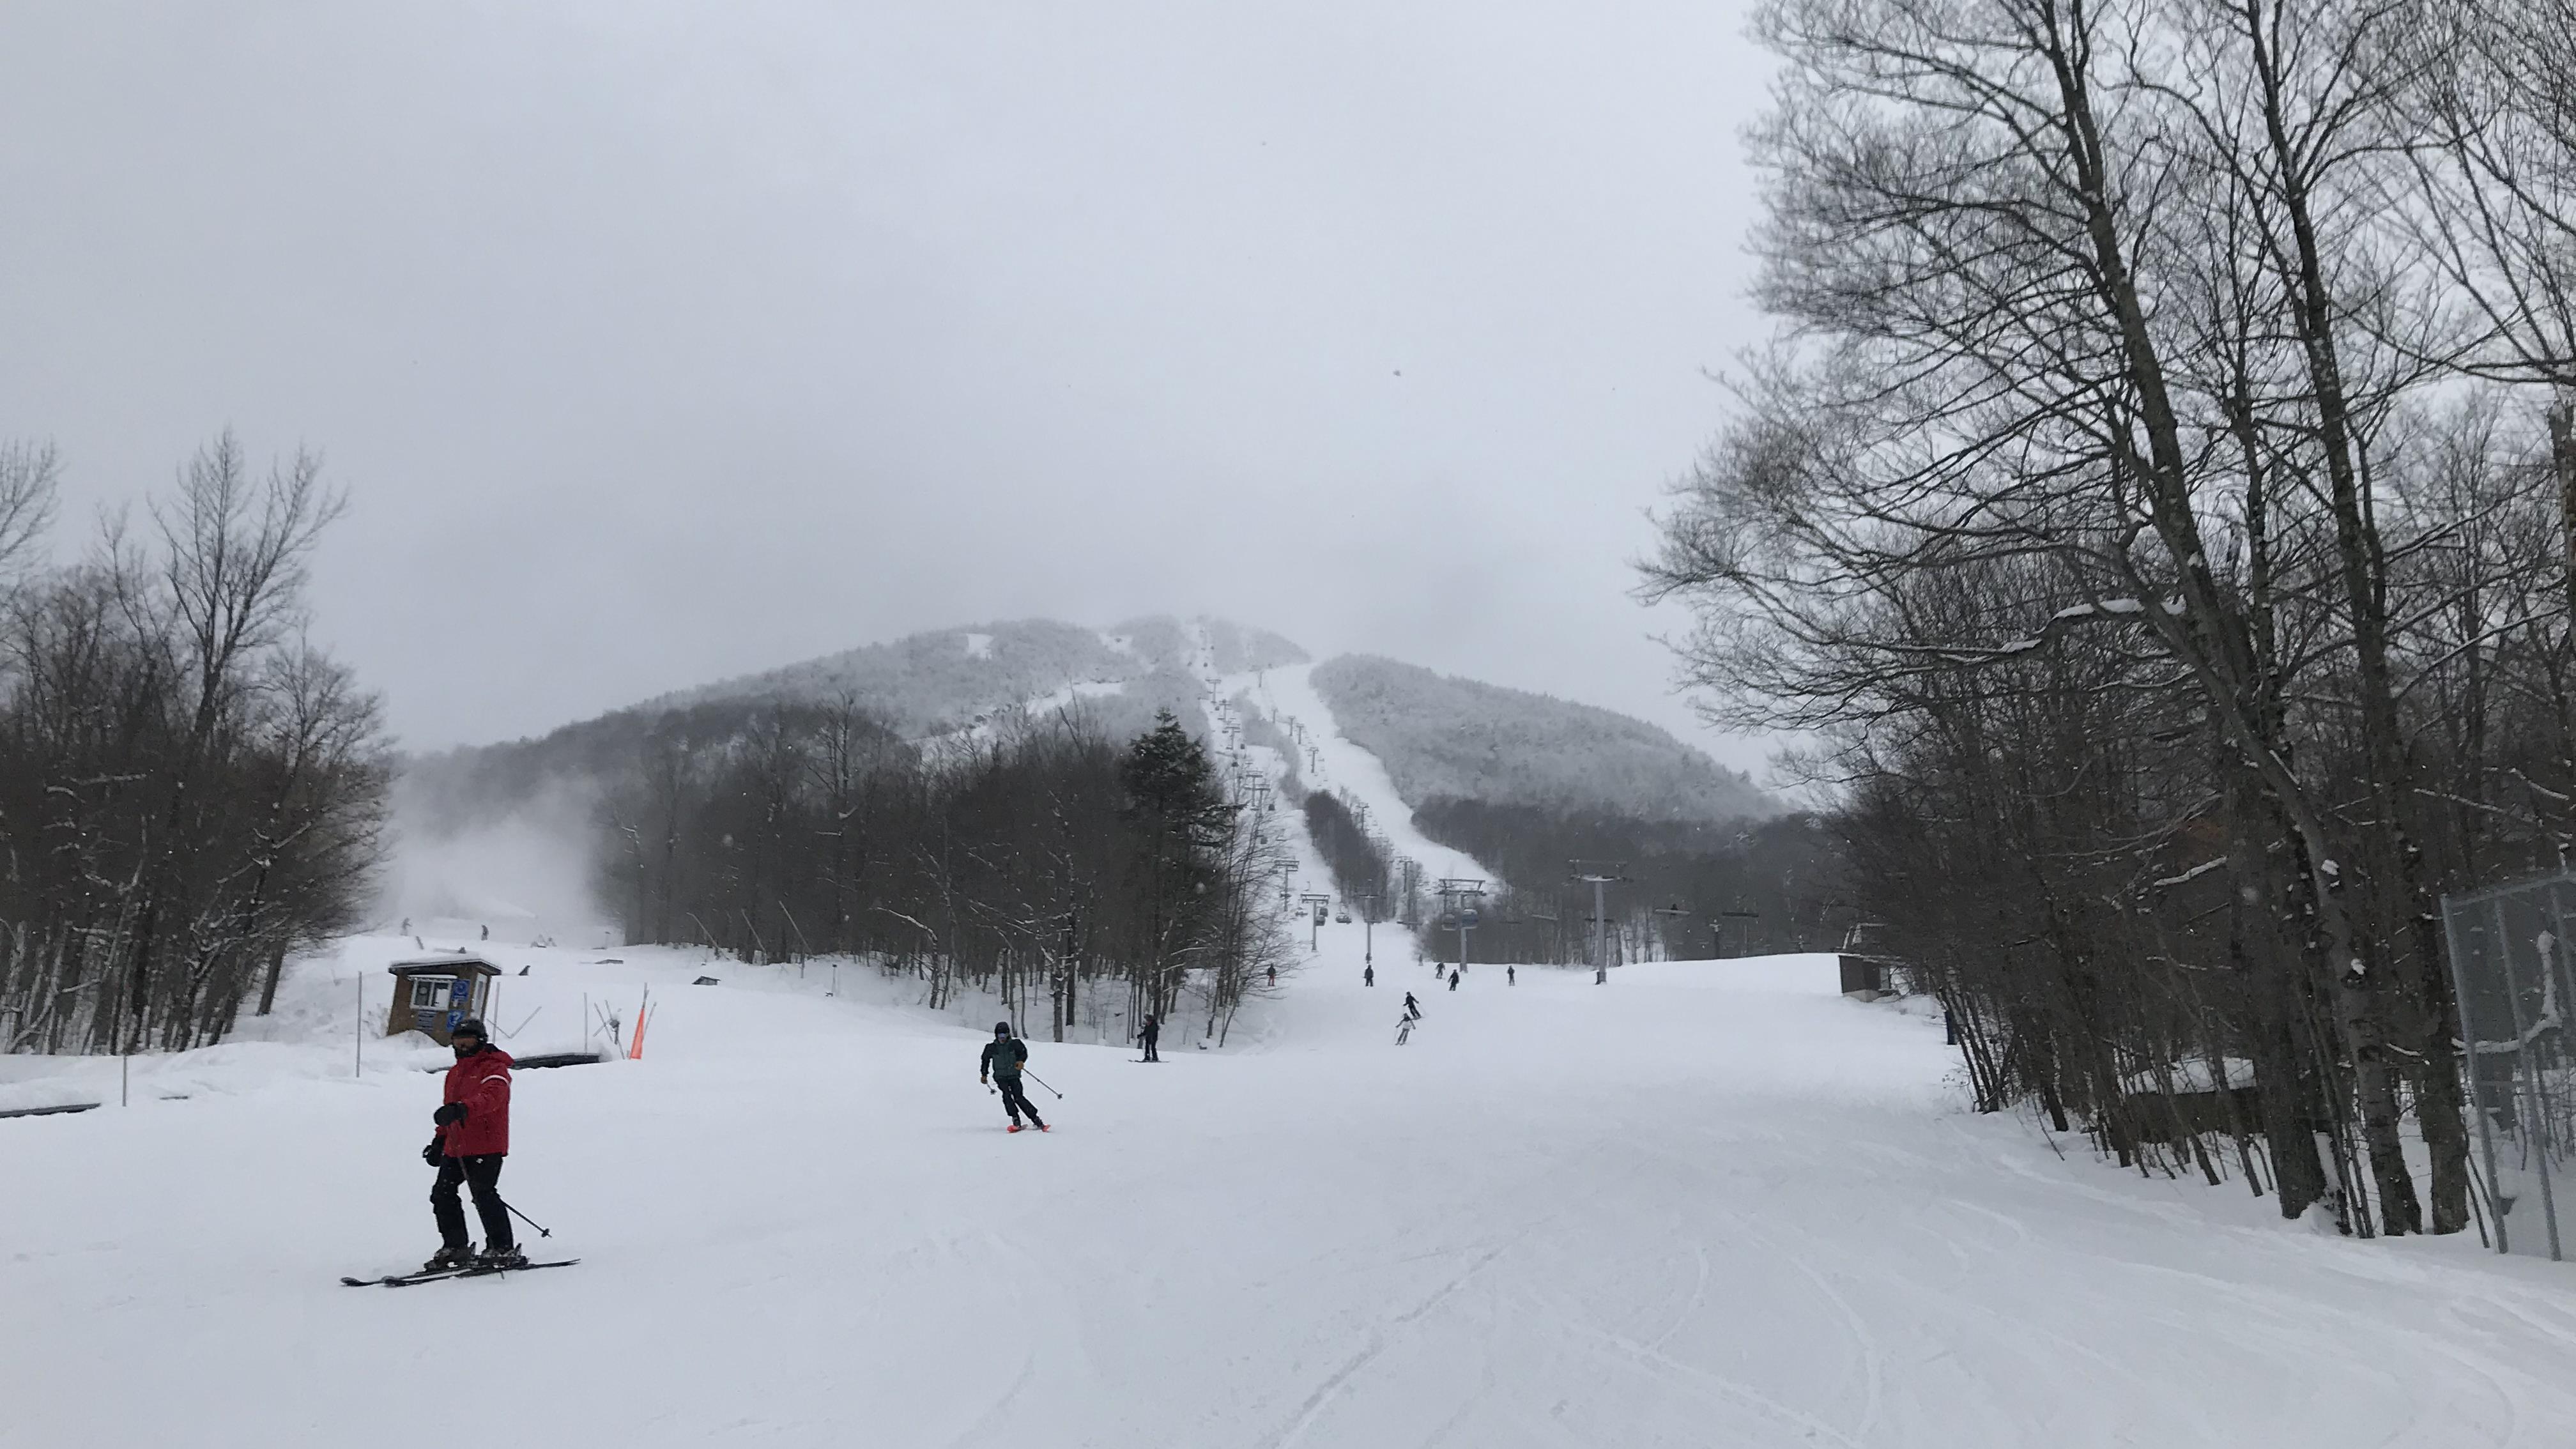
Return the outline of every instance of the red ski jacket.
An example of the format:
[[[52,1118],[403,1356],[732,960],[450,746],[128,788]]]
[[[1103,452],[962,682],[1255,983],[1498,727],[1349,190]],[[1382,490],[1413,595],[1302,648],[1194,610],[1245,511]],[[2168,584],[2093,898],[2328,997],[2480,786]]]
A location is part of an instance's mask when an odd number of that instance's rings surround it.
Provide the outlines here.
[[[458,1157],[508,1153],[508,1121],[512,1058],[498,1047],[488,1046],[456,1062],[444,1076],[443,1102],[464,1104],[469,1111],[465,1119],[437,1128],[445,1156]]]

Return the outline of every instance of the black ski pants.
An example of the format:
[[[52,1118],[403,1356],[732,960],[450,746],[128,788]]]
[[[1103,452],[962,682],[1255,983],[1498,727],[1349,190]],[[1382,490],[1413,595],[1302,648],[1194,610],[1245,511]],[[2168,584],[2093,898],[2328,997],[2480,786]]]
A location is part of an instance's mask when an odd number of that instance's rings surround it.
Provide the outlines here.
[[[1019,1075],[999,1075],[994,1079],[1005,1109],[1013,1123],[1018,1123],[1023,1111],[1033,1125],[1045,1126],[1036,1108],[1024,1094]]]
[[[1159,1061],[1157,1048],[1158,1033],[1150,1033],[1142,1036],[1142,1056],[1144,1061]]]
[[[506,1251],[515,1245],[509,1214],[497,1190],[497,1181],[506,1155],[489,1154],[443,1159],[430,1195],[435,1220],[445,1248],[460,1249],[470,1246],[459,1190],[461,1185],[469,1185],[484,1233],[486,1251]]]

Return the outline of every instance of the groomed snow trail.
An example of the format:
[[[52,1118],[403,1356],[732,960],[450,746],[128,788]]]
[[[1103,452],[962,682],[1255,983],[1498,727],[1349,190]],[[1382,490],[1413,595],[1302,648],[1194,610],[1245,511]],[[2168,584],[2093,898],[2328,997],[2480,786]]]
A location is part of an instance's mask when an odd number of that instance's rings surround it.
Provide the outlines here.
[[[1236,693],[1249,693],[1257,707],[1286,727],[1288,719],[1304,724],[1313,754],[1296,762],[1308,788],[1346,792],[1368,805],[1371,826],[1387,836],[1396,854],[1420,861],[1427,881],[1453,876],[1493,880],[1493,873],[1464,852],[1435,842],[1420,832],[1380,758],[1343,735],[1333,713],[1311,683],[1312,664],[1296,664],[1250,674],[1207,678],[1211,697],[1230,700]]]
[[[1360,926],[1333,926],[1244,1050],[1198,1051],[1194,1019],[1165,1040],[1165,1065],[1133,1065],[1126,1050],[1032,1044],[1055,1134],[1010,1136],[973,1076],[980,1026],[878,1000],[857,973],[828,1001],[819,974],[716,964],[722,986],[688,987],[696,958],[505,948],[504,1018],[575,1019],[582,990],[627,1001],[649,980],[662,1007],[641,1062],[521,1073],[505,1187],[580,1268],[394,1290],[341,1288],[339,1273],[398,1269],[433,1245],[419,1161],[437,1082],[392,1060],[358,1081],[317,1075],[347,1036],[251,1053],[201,1067],[191,1099],[0,1123],[7,1234],[0,1242],[0,1444],[11,1446],[415,1446],[473,1437],[517,1444],[915,1446],[1841,1446],[2565,1446],[2576,1439],[2576,1270],[2480,1257],[2473,1242],[2347,1243],[2267,1220],[2268,1202],[2058,1158],[2023,1123],[1961,1113],[1935,1025],[1833,995],[1830,957],[1626,967],[1597,989],[1587,973],[1477,966],[1454,994],[1408,960],[1359,985]],[[383,963],[409,942],[357,941],[298,998],[322,1003]],[[1410,1046],[1391,1042],[1407,986],[1429,1011]]]

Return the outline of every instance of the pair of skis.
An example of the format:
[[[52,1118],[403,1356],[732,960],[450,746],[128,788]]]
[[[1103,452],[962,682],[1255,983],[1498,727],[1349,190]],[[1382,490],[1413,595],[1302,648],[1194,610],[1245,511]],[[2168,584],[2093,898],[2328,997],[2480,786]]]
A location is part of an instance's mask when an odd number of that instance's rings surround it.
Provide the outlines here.
[[[578,1263],[579,1258],[508,1265],[472,1265],[369,1278],[343,1276],[340,1281],[346,1286],[356,1287],[369,1286],[399,1287],[449,1279],[504,1275],[508,1273],[571,1266]]]

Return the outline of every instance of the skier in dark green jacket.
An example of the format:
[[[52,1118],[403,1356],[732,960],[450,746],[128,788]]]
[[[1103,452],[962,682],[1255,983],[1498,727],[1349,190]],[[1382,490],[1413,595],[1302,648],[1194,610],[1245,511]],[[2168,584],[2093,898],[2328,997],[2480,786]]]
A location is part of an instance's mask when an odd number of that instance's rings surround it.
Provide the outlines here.
[[[983,1048],[979,1064],[979,1082],[989,1080],[998,1090],[1010,1119],[1009,1132],[1022,1131],[1021,1116],[1024,1111],[1030,1124],[1042,1131],[1049,1130],[1035,1107],[1024,1094],[1020,1080],[1022,1066],[1029,1056],[1025,1043],[1012,1036],[1009,1022],[996,1023],[993,1040]]]

